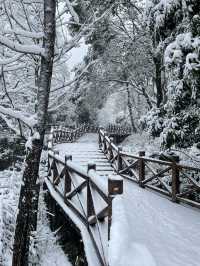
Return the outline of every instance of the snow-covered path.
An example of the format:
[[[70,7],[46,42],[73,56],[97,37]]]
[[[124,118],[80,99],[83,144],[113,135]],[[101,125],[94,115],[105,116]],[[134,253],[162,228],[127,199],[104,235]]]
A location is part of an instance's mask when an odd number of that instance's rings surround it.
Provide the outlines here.
[[[124,265],[129,266],[141,265],[149,266],[154,265],[161,266],[199,266],[200,258],[200,226],[199,211],[173,203],[167,199],[145,189],[139,187],[130,181],[124,181],[124,195],[115,199],[113,210],[113,224],[111,234],[111,245],[115,248],[110,250],[112,261],[112,265],[116,265],[120,266]],[[137,257],[139,253],[144,257]],[[117,256],[114,254],[120,254],[123,256]]]
[[[109,246],[109,257],[110,265],[115,266],[199,266],[200,260],[200,226],[199,211],[180,205],[173,203],[167,199],[150,191],[141,188],[130,181],[124,180],[124,194],[115,198],[113,205],[113,218],[111,232],[111,240]],[[60,155],[68,154],[72,154],[74,162],[84,167],[93,159],[97,159],[97,167],[103,163],[104,169],[99,168],[100,173],[103,175],[111,172],[109,164],[105,159],[104,155],[98,150],[97,135],[93,134],[85,134],[77,143],[67,144],[60,144],[55,148],[60,151]],[[85,152],[87,147],[88,152]],[[105,170],[105,167],[110,170]]]
[[[103,153],[101,151],[98,146],[98,138],[97,134],[89,133],[84,135],[75,143],[65,143],[56,145],[56,149],[58,150],[60,155],[64,157],[67,153],[67,155],[72,155],[73,162],[86,169],[89,162],[90,163],[94,163],[96,164],[96,168],[98,175],[103,176],[111,174],[113,171],[113,169]]]

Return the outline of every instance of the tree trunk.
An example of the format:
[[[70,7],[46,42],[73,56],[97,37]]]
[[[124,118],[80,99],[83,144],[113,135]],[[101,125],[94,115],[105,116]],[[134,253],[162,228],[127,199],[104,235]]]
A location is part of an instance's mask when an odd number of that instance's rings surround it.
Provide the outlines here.
[[[157,107],[159,108],[163,100],[163,96],[162,81],[162,61],[161,56],[160,54],[156,54],[154,57],[154,62],[156,71],[156,75],[155,79],[156,85],[157,95],[156,93],[157,103]]]
[[[135,134],[137,131],[137,129],[134,122],[132,107],[131,101],[131,97],[129,85],[127,84],[126,88],[127,94],[127,104],[130,118],[132,130]]]
[[[37,183],[38,177],[40,159],[41,155],[46,124],[50,90],[54,55],[55,31],[55,20],[56,0],[44,0],[44,29],[45,37],[43,43],[45,50],[45,57],[41,58],[40,85],[38,91],[38,107],[37,114],[38,118],[37,129],[41,138],[33,140],[32,147],[26,158],[26,164],[23,176],[23,183],[21,187],[19,203],[19,210],[17,218],[14,241],[13,255],[12,266],[28,266],[28,259],[30,239],[31,232],[36,231],[37,219],[37,210],[39,191]]]

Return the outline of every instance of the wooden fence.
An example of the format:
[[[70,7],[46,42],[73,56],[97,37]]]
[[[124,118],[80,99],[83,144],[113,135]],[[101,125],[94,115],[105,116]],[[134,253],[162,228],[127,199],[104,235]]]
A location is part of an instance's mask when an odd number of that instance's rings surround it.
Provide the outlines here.
[[[159,160],[151,158],[145,156],[145,152],[141,152],[137,155],[129,153],[123,151],[121,147],[117,147],[113,142],[111,138],[101,129],[99,131],[99,145],[102,150],[110,162],[117,173],[123,177],[128,179],[137,183],[142,187],[146,187],[154,190],[167,196],[171,198],[173,202],[182,202],[191,205],[195,207],[200,208],[200,168],[193,167],[180,164],[175,162]]]
[[[96,175],[96,164],[88,164],[87,171],[75,165],[72,161],[72,156],[65,156],[64,160],[59,156],[58,152],[54,152],[50,151],[48,155],[48,176],[46,180],[47,187],[50,189],[49,185],[51,185],[55,192],[59,194],[66,206],[70,208],[79,219],[87,228],[98,256],[101,265],[108,265],[107,258],[107,248],[108,240],[110,237],[110,229],[112,217],[112,200],[115,195],[123,193],[123,181],[117,176],[110,176],[107,180],[107,182],[102,182],[102,178]],[[102,230],[102,226],[107,227],[107,230]]]
[[[86,133],[88,129],[86,126],[87,125],[82,125],[82,126],[74,130],[68,129],[70,128],[58,127],[52,127],[50,133],[48,137],[48,149],[52,149],[54,144],[56,144],[64,142],[74,142],[85,133]]]
[[[122,126],[114,124],[108,124],[106,128],[105,129],[106,132],[110,135],[126,136],[131,134],[132,130],[131,131],[131,127],[127,126],[122,127]]]
[[[76,129],[71,129],[63,127],[59,127],[57,126],[51,127],[51,130],[48,137],[48,148],[52,150],[53,145],[56,144],[66,142],[74,142],[79,138],[85,133],[98,133],[101,128],[97,126],[88,124],[83,124]],[[111,124],[109,124],[105,129],[106,133],[110,135],[126,136],[130,134],[131,132],[130,128],[128,127],[122,128],[122,127]]]

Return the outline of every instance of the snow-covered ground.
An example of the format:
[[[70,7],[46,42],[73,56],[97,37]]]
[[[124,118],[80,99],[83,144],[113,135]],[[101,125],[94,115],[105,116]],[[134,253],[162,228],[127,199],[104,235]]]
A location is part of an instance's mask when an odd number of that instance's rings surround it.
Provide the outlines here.
[[[46,206],[44,202],[44,192],[45,191],[41,190],[39,200],[39,205],[38,220],[36,238],[36,245],[32,244],[34,248],[31,249],[32,256],[31,261],[35,261],[37,266],[71,266],[71,264],[68,259],[67,256],[62,249],[58,242],[58,239],[56,235],[56,232],[52,232],[50,229],[48,220],[47,215],[47,211]],[[46,172],[40,171],[41,175],[41,180],[42,182],[42,177],[45,173]]]
[[[14,227],[17,215],[17,211],[20,188],[21,179],[23,170],[19,172],[14,169],[9,170],[0,171],[0,266],[12,266],[12,249],[14,233]],[[36,241],[37,245],[35,246],[33,241],[33,245],[31,248],[31,253],[30,258],[31,262],[38,266],[71,266],[71,264],[61,248],[58,243],[56,235],[50,230],[46,216],[46,208],[43,201],[42,191],[40,197],[38,220],[38,225],[36,237]],[[45,167],[41,167],[41,182],[45,174]]]
[[[0,171],[0,265],[7,266],[11,266],[12,250],[13,241],[14,233],[14,227],[17,215],[18,200],[19,196],[21,177],[21,172],[14,170],[8,170]]]
[[[136,154],[138,154],[139,151],[145,151],[147,156],[151,154],[158,153],[160,150],[160,143],[158,138],[156,139],[151,138],[147,133],[143,131],[143,132],[135,134],[133,134],[128,137],[120,144],[122,147],[124,151],[130,152]]]
[[[42,266],[71,266],[67,256],[62,249],[58,242],[58,238],[56,232],[52,232],[49,226],[49,222],[47,216],[47,209],[44,200],[44,192],[42,188],[42,184],[46,175],[46,165],[43,163],[41,163],[40,170],[40,177],[41,187],[39,199],[38,217],[37,230],[35,240],[30,251],[31,255],[31,262],[35,261],[35,265]],[[47,155],[45,151],[42,155],[42,161],[44,161]]]

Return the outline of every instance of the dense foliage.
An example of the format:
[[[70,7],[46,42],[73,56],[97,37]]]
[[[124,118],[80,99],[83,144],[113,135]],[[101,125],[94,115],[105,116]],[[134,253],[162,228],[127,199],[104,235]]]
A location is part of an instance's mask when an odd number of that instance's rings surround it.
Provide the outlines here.
[[[189,0],[184,1],[174,0],[162,0],[158,1],[148,1],[147,11],[149,26],[153,42],[155,56],[160,58],[160,70],[162,94],[163,95],[161,103],[157,109],[153,109],[151,113],[146,118],[146,123],[153,135],[159,136],[161,134],[163,145],[169,147],[175,144],[179,146],[184,147],[200,141],[199,114],[200,80],[200,5],[199,1]]]

